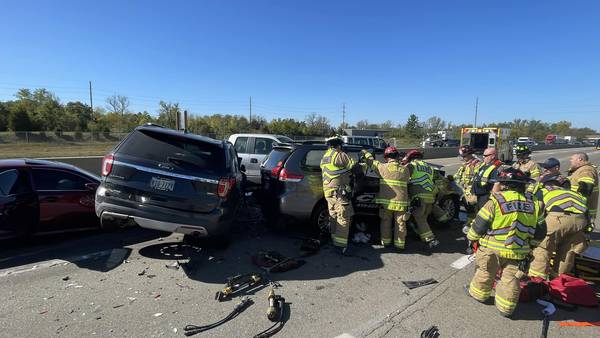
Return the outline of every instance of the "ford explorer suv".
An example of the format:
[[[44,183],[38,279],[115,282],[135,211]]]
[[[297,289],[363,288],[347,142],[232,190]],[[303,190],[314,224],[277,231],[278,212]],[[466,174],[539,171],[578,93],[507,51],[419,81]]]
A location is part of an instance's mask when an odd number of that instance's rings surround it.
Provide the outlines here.
[[[241,199],[242,171],[233,145],[229,142],[173,130],[153,125],[139,126],[123,140],[111,153],[104,157],[101,171],[102,179],[101,184],[96,193],[95,210],[102,224],[133,222],[144,228],[180,233],[197,237],[211,236],[216,240],[226,242]]]
[[[299,221],[309,223],[313,230],[327,227],[329,219],[326,201],[323,194],[320,162],[327,147],[321,140],[321,144],[311,143],[279,145],[275,146],[261,167],[262,183],[260,190],[256,192],[256,197],[268,223],[276,228],[285,226],[289,221]],[[378,217],[379,206],[374,203],[376,194],[379,189],[379,178],[370,168],[365,174],[358,165],[354,169],[353,191],[352,202],[356,217]],[[435,172],[435,183],[439,190],[437,204],[453,218],[457,218],[460,206],[460,192],[454,183],[445,178],[443,170],[438,166],[434,166]],[[344,151],[357,162],[360,156],[361,146],[344,145]],[[378,153],[377,158],[383,160]]]
[[[260,184],[260,166],[271,151],[274,145],[281,143],[289,143],[293,142],[291,138],[281,135],[259,134],[234,134],[229,137],[229,142],[233,144],[238,155],[241,159],[241,165],[244,165],[246,172],[248,183]]]

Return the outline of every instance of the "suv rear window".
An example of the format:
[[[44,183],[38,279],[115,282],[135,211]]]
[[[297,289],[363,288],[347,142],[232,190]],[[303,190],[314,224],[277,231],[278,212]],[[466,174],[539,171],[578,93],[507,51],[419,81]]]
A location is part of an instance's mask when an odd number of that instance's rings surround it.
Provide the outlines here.
[[[276,167],[279,162],[285,160],[291,152],[291,149],[283,148],[274,148],[266,159],[263,165],[264,168],[268,168],[270,169]]]
[[[183,137],[147,130],[137,130],[118,148],[117,153],[125,154],[131,156],[159,162],[173,164],[178,168],[189,171],[201,170],[216,173],[225,171],[226,164],[224,149],[216,145]]]

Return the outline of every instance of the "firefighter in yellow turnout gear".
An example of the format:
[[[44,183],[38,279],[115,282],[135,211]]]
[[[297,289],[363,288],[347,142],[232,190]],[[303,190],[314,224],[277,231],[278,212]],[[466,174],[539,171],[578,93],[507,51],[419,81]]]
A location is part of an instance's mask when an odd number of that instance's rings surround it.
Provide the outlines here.
[[[342,149],[343,140],[339,137],[335,136],[325,140],[329,146],[322,159],[320,165],[322,171],[323,187],[324,196],[327,202],[330,219],[330,228],[333,244],[341,249],[342,255],[346,251],[348,240],[349,230],[354,212],[351,202],[351,170],[355,163]]]
[[[524,145],[517,145],[515,149],[517,160],[512,166],[513,168],[518,169],[525,173],[529,173],[530,178],[537,179],[541,174],[542,170],[538,163],[530,159],[531,151],[528,146]],[[535,190],[535,184],[531,184],[527,187],[527,191],[531,193]]]
[[[560,187],[560,182],[558,176],[549,176],[543,178],[541,182],[542,186],[537,192],[537,198],[543,200],[546,213],[547,234],[543,241],[533,251],[533,261],[531,262],[528,275],[534,277],[549,278],[550,256],[555,252],[553,276],[570,272],[574,264],[575,254],[582,254],[587,247],[586,239],[583,231],[587,225],[587,209],[585,200],[580,194]]]
[[[495,303],[497,308],[503,316],[510,316],[516,308],[520,292],[519,279],[525,275],[519,268],[520,263],[528,256],[531,250],[530,245],[531,240],[542,240],[546,234],[546,226],[543,214],[541,202],[537,200],[530,194],[526,194],[526,185],[532,182],[522,171],[512,168],[508,168],[500,172],[495,181],[499,182],[501,191],[492,193],[488,201],[479,211],[467,235],[468,240],[472,242],[479,241],[479,247],[475,257],[477,269],[468,289],[469,295],[480,302],[486,301],[491,295],[494,279],[499,269],[503,269],[500,283],[496,284]]]
[[[405,249],[406,223],[410,216],[408,212],[408,194],[407,187],[410,176],[408,169],[400,163],[400,159],[401,155],[395,147],[387,147],[384,152],[384,157],[388,162],[382,163],[374,159],[373,155],[363,150],[363,154],[368,166],[372,168],[380,177],[379,190],[375,202],[380,205],[380,225],[381,241],[382,245],[387,246],[394,245],[397,249],[401,250]]]
[[[464,163],[459,168],[453,177],[458,186],[463,190],[466,204],[466,210],[467,218],[466,223],[467,228],[469,225],[476,216],[477,196],[472,193],[471,189],[476,172],[482,160],[474,156],[474,149],[469,145],[465,145],[459,148],[459,153]]]
[[[415,206],[412,215],[417,227],[417,231],[422,241],[428,244],[430,249],[436,246],[440,243],[435,237],[428,223],[428,217],[431,213],[433,208],[434,198],[433,168],[428,164],[423,161],[423,153],[417,150],[412,150],[407,153],[405,158],[408,162],[407,166],[409,170],[410,176],[408,187],[408,191],[411,203]]]
[[[582,152],[579,152],[572,155],[570,159],[571,168],[569,170],[569,179],[572,192],[573,191],[578,192],[585,198],[588,209],[589,223],[585,231],[590,233],[593,229],[597,211],[599,195],[599,181],[597,168],[589,162],[589,158],[587,154]]]

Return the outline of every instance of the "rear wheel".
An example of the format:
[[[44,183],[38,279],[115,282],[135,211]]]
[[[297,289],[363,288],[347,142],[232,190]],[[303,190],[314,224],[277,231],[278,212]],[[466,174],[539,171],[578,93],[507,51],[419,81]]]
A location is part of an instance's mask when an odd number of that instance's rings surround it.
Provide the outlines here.
[[[312,213],[310,222],[313,228],[314,229],[323,232],[329,232],[329,212],[327,206],[327,202],[324,200],[320,200],[314,208]]]
[[[457,219],[459,216],[460,206],[460,202],[457,196],[453,195],[447,195],[449,196],[444,196],[438,203],[439,206],[447,213],[451,220],[452,219]]]

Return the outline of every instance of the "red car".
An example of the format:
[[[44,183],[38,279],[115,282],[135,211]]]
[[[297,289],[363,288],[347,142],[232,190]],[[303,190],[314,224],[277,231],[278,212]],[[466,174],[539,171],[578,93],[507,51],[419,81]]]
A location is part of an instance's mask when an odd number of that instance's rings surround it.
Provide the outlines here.
[[[71,165],[56,162],[25,159],[12,159],[8,160],[0,160],[0,236],[10,235],[25,236],[41,232],[50,232],[92,227],[98,227],[99,223],[95,214],[94,207],[95,192],[99,184],[99,177]]]

